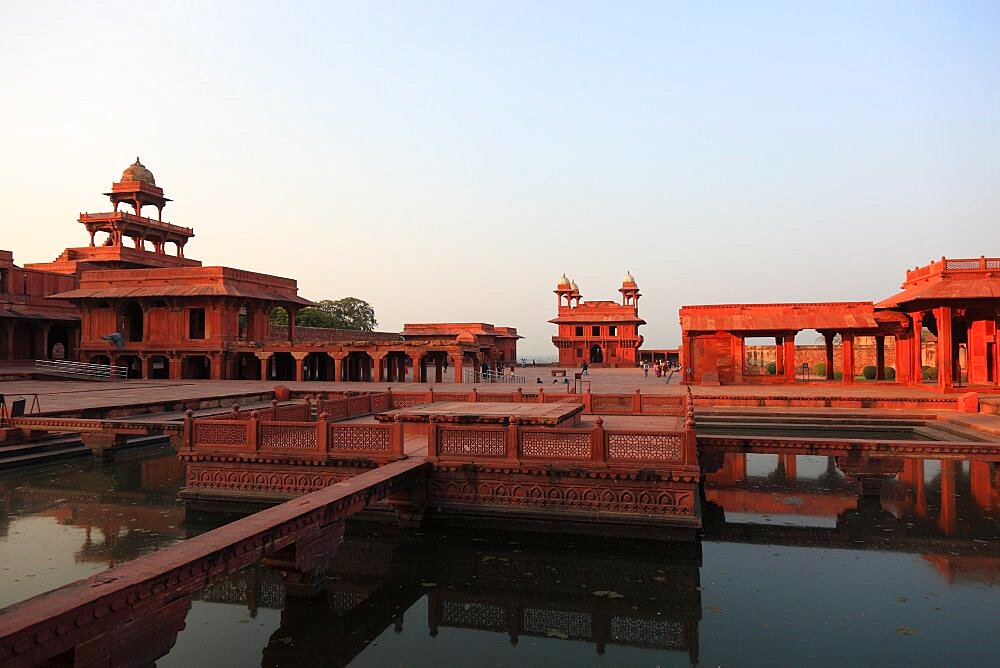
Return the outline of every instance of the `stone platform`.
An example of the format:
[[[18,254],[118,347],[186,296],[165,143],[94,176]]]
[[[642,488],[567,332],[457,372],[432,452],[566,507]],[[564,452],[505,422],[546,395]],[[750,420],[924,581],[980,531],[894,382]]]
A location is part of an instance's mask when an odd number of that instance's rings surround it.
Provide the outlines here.
[[[579,415],[585,410],[582,403],[565,402],[540,404],[497,402],[474,403],[449,401],[392,410],[374,416],[380,422],[391,422],[397,419],[404,422],[428,422],[432,420],[443,422],[466,424],[508,424],[513,421],[525,425],[554,427],[561,426],[572,426],[579,423]]]

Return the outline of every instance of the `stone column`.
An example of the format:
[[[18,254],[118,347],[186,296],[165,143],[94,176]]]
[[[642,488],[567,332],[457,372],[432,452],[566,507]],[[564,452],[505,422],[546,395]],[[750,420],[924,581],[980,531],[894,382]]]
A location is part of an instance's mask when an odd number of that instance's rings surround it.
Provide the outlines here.
[[[937,346],[938,386],[941,391],[951,391],[954,382],[953,369],[952,309],[948,307],[940,307],[934,310],[937,323]]]
[[[373,380],[376,382],[383,382],[383,380],[387,374],[386,363],[387,355],[384,354],[377,357],[374,362],[374,373]]]
[[[182,370],[183,360],[180,356],[169,357],[168,363],[169,371],[168,375],[170,379],[178,379],[182,378]]]
[[[842,375],[844,384],[852,384],[855,382],[854,353],[854,334],[842,334]]]
[[[794,339],[796,334],[792,334],[783,338],[783,355],[785,366],[786,379],[790,382],[795,382],[796,376],[795,353]]]
[[[875,352],[876,356],[876,360],[875,364],[876,368],[876,380],[885,380],[885,336],[875,336],[876,349]]]
[[[826,380],[834,380],[834,368],[835,364],[834,355],[834,343],[835,333],[824,333],[826,368]]]
[[[776,376],[783,376],[785,373],[784,346],[784,337],[775,337],[775,352]]]
[[[434,361],[435,369],[435,383],[439,384],[443,382],[443,371],[442,364],[440,356],[435,355]]]
[[[463,365],[464,357],[463,353],[460,351],[453,356],[453,362],[455,378],[455,383],[463,383]]]
[[[260,379],[262,382],[268,380],[268,362],[271,356],[271,353],[254,353],[258,358],[260,362]]]
[[[922,365],[922,313],[918,312],[910,314],[913,324],[913,332],[911,364],[911,382],[918,385],[923,384]]]
[[[223,359],[221,354],[217,352],[213,352],[208,356],[209,360],[209,364],[210,380],[221,380],[223,375],[222,373]]]
[[[421,363],[422,353],[416,353],[412,355],[413,369],[413,374],[412,383],[418,383],[422,382],[421,377]]]
[[[298,383],[304,381],[304,360],[309,353],[303,352],[292,352],[291,354],[295,361],[295,379]]]

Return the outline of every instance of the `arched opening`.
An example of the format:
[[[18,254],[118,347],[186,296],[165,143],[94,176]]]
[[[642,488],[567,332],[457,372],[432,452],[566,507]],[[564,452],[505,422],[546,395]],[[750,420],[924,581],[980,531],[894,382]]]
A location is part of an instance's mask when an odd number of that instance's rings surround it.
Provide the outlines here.
[[[290,341],[289,313],[283,306],[275,306],[269,313],[269,335],[271,340],[282,341]]]
[[[167,357],[163,356],[151,356],[148,361],[148,372],[147,377],[151,379],[169,379],[169,362]]]
[[[47,350],[47,358],[57,360],[64,360],[72,358],[72,352],[70,348],[71,338],[71,331],[70,326],[62,323],[54,323],[50,328],[48,333]]]
[[[291,381],[295,380],[295,361],[291,353],[285,352],[277,352],[270,357],[268,379],[272,380],[287,381]]]
[[[433,351],[426,354],[424,358],[424,367],[428,382],[432,382],[430,380],[431,376],[434,383],[440,383],[445,382],[447,368],[450,363],[446,351]],[[427,373],[433,369],[433,374]]]
[[[90,357],[89,363],[94,364],[106,365],[110,365],[110,358],[106,355],[94,355]]]
[[[354,382],[372,381],[372,375],[373,359],[365,352],[359,351],[349,352],[344,361],[343,380]]]
[[[211,377],[211,369],[209,357],[202,355],[196,355],[183,358],[182,364],[182,379],[201,379],[206,380]]]
[[[237,310],[237,340],[249,340],[253,338],[253,311],[249,304],[244,303],[239,306]]]
[[[143,310],[139,303],[134,301],[127,302],[122,311],[122,324],[121,331],[126,341],[133,342],[139,342],[143,341],[144,318]]]
[[[334,379],[333,361],[327,353],[323,352],[312,352],[307,355],[303,361],[303,379],[314,381],[330,381]]]
[[[777,345],[774,337],[743,337],[744,361],[743,374],[748,376],[759,375],[776,375]]]
[[[604,353],[602,348],[599,344],[595,344],[590,347],[589,359],[590,363],[603,363],[604,359]]]
[[[127,378],[132,379],[139,379],[143,378],[142,360],[136,355],[123,355],[118,358],[117,365],[127,369]]]
[[[384,363],[384,371],[383,375],[386,382],[405,382],[407,365],[409,360],[408,356],[402,351],[390,351],[386,356]]]
[[[232,359],[232,365],[229,377],[236,380],[260,380],[261,366],[259,358],[253,353],[242,352],[235,355]]]
[[[34,331],[32,326],[28,322],[19,321],[14,325],[13,332],[13,359],[31,359],[35,357],[34,344]]]

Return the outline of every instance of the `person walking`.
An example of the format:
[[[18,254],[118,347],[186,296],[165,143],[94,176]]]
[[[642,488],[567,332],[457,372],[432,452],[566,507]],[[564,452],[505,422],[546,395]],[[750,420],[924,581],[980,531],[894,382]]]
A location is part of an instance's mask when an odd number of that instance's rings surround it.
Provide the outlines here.
[[[589,376],[588,365],[587,361],[585,359],[582,363],[582,375],[585,376]]]
[[[649,370],[649,365],[648,361],[643,363],[643,365],[644,377],[648,378]]]

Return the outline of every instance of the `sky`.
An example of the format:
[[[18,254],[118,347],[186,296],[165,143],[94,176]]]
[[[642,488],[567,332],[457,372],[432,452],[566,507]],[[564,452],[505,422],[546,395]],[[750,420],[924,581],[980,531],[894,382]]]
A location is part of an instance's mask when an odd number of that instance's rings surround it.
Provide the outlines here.
[[[109,210],[104,193],[138,155],[171,199],[163,219],[196,230],[185,254],[204,262],[296,278],[301,296],[316,300],[356,296],[374,305],[380,329],[398,330],[404,322],[487,322],[519,328],[521,355],[554,355],[555,284],[563,271],[578,283],[585,300],[613,300],[627,269],[639,282],[645,347],[674,347],[680,340],[677,310],[683,304],[881,299],[895,292],[908,269],[942,257],[1000,256],[1000,3],[994,2],[341,2],[0,2],[0,248],[12,250],[18,263],[52,261],[64,248],[88,243],[77,213]]]

